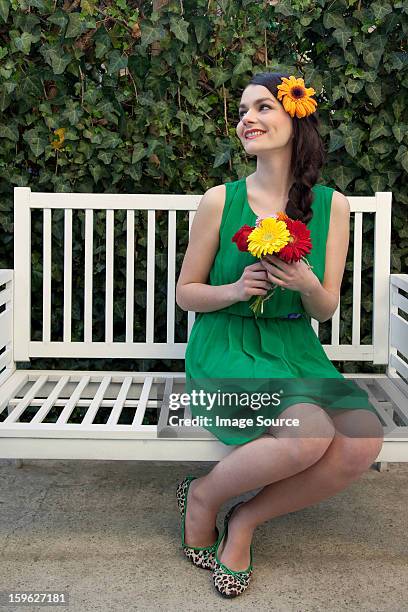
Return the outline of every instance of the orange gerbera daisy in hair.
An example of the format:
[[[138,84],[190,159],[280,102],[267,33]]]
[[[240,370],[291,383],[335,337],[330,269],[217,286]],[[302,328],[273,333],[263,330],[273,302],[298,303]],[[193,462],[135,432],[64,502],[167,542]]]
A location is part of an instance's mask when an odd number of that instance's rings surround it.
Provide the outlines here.
[[[289,113],[292,118],[296,115],[299,119],[315,112],[317,105],[316,101],[309,96],[315,95],[315,91],[312,87],[306,89],[303,78],[295,78],[292,74],[289,78],[283,77],[282,78],[283,83],[277,86],[278,92],[278,100],[282,101],[285,111]]]
[[[285,221],[290,218],[286,215],[286,213],[279,211],[277,214],[277,219],[281,221]]]
[[[291,236],[289,242],[278,252],[278,257],[287,263],[291,263],[303,259],[304,255],[310,252],[312,246],[310,238],[311,233],[304,223],[298,220],[293,220],[287,217],[286,224]]]

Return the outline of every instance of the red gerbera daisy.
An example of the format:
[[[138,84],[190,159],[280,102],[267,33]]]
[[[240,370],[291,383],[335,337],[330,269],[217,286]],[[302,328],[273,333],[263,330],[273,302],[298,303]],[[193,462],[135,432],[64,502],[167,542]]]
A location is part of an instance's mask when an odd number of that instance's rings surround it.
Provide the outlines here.
[[[290,242],[286,245],[276,254],[279,258],[288,263],[291,263],[295,261],[299,261],[303,256],[311,251],[312,246],[310,238],[310,231],[302,221],[289,219],[288,217],[285,221],[291,236]]]

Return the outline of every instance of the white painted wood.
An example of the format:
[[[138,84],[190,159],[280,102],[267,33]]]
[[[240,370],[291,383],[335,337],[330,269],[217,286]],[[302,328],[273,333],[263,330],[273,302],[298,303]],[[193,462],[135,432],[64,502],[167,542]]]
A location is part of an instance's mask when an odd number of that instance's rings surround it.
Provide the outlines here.
[[[93,210],[85,209],[85,278],[84,301],[84,342],[92,342],[92,299],[93,277]]]
[[[106,283],[105,294],[106,298],[105,307],[105,341],[109,343],[113,343],[113,295],[114,273],[114,210],[107,210],[106,213]]]
[[[64,308],[64,323],[66,327],[63,342],[28,342],[28,354],[32,357],[89,357],[184,358],[187,342],[174,344],[175,308],[175,223],[177,210],[189,212],[189,233],[195,212],[201,196],[162,194],[44,194],[30,193],[29,205],[33,208],[46,209],[59,208],[85,210],[85,285],[84,342],[75,344],[70,342],[70,328],[68,322],[71,294],[67,296]],[[386,327],[388,307],[381,308],[381,294],[389,281],[389,253],[390,235],[386,233],[390,227],[391,193],[384,192],[372,197],[349,197],[350,207],[356,218],[353,284],[354,305],[353,310],[353,335],[351,345],[339,345],[341,303],[332,318],[331,342],[323,347],[330,359],[337,360],[371,361],[388,363],[388,344],[382,345],[389,336]],[[376,223],[376,267],[383,272],[376,273],[377,283],[376,287],[377,303],[373,321],[373,345],[360,345],[361,259],[362,213],[372,213],[381,221]],[[107,214],[107,252],[106,341],[101,343],[92,342],[92,293],[93,263],[92,258],[93,210],[105,210]],[[114,273],[112,260],[112,218],[114,211],[126,207],[130,225],[127,231],[128,245],[126,291],[127,298],[126,317],[124,321],[125,342],[113,342],[112,334],[113,318],[113,283]],[[129,297],[135,291],[144,291],[144,287],[134,286],[134,270],[130,248],[134,257],[133,222],[135,210],[147,210],[148,222],[147,235],[146,342],[133,343],[133,323],[134,315],[133,302]],[[168,211],[169,224],[168,235],[168,259],[167,342],[163,345],[154,341],[155,261],[156,252],[155,237],[156,226],[155,217],[156,210]],[[196,312],[187,312],[187,341],[195,320]],[[319,331],[319,322],[311,319],[312,327],[318,337]],[[72,247],[67,240],[66,250],[72,254]],[[68,258],[65,268],[70,269]],[[69,273],[65,284],[69,285]]]
[[[340,338],[340,314],[341,302],[341,298],[339,298],[339,302],[337,307],[333,315],[331,320],[332,324],[331,335],[331,343],[332,347],[339,346]]]
[[[30,209],[32,192],[28,187],[15,187],[14,192],[14,295],[13,314],[14,328],[13,333],[14,361],[30,361],[29,348],[31,326],[31,213]]]
[[[54,208],[80,210],[107,210],[111,209],[116,210],[145,210],[149,211],[156,210],[178,210],[182,211],[191,210],[196,210],[203,195],[165,194],[114,194],[84,193],[69,193],[61,192],[57,193],[41,192],[33,192],[27,187],[14,188],[20,190],[26,189],[29,194],[31,192],[30,201],[30,207],[35,209]],[[367,200],[367,205],[371,210],[373,198],[362,198]]]
[[[40,391],[42,386],[44,385],[48,378],[48,375],[45,373],[38,377],[34,384],[26,393],[12,412],[7,416],[3,422],[4,424],[15,423],[17,420],[23,413],[29,405],[32,399],[35,397],[36,393]]]
[[[146,409],[152,385],[154,378],[146,373],[146,378],[145,378],[142,391],[140,397],[135,415],[132,424],[132,429],[135,431],[142,431],[144,427],[149,427],[149,430],[152,431],[151,426],[143,426],[142,424]]]
[[[152,344],[154,341],[154,298],[155,276],[155,210],[148,210],[148,225],[147,248],[147,284],[146,307],[146,341],[148,345]]]
[[[62,391],[69,381],[69,375],[63,375],[58,381],[53,390],[44,402],[41,402],[41,407],[32,419],[31,423],[42,423],[43,419],[47,416],[51,408],[56,405],[57,399],[59,395]],[[36,402],[33,398],[29,404],[36,406]],[[12,403],[10,400],[10,404]]]
[[[4,369],[9,367],[12,360],[12,352],[10,348],[7,348],[0,356],[0,371],[2,375]],[[0,345],[1,345],[3,341],[0,341]]]
[[[19,255],[15,271],[0,271],[0,282],[5,279],[6,285],[0,292],[0,304],[6,304],[6,310],[0,314],[0,340],[8,347],[0,357],[0,366],[8,364],[16,342],[20,360],[36,357],[98,357],[183,359],[187,343],[175,343],[176,211],[188,211],[190,234],[193,217],[202,196],[129,194],[51,194],[33,193],[27,188],[15,188],[15,261]],[[0,422],[0,457],[14,459],[35,458],[139,459],[217,461],[234,448],[222,444],[205,429],[192,433],[190,428],[166,428],[165,419],[169,417],[168,401],[170,393],[185,380],[185,373],[163,372],[98,372],[59,370],[16,370],[12,360],[7,379],[0,378],[0,414],[6,408],[9,415]],[[344,375],[359,379],[382,418],[385,435],[384,445],[376,461],[408,461],[408,387],[406,383],[408,346],[408,323],[398,313],[398,308],[407,313],[408,299],[400,293],[408,290],[408,275],[390,275],[391,193],[383,192],[371,197],[349,197],[351,212],[355,214],[355,232],[353,262],[353,324],[351,345],[340,345],[340,325],[341,301],[332,318],[331,345],[322,345],[329,358],[335,360],[357,360],[388,364],[387,376],[366,374]],[[30,208],[42,209],[44,217],[44,238],[43,341],[30,341],[31,239]],[[362,214],[375,214],[375,236],[373,345],[360,345]],[[106,210],[106,265],[105,342],[92,342],[93,248],[93,210]],[[51,215],[54,208],[64,209],[64,333],[62,342],[51,341]],[[85,211],[85,249],[84,342],[71,342],[72,276],[72,210]],[[114,210],[127,210],[126,250],[126,342],[113,342],[114,278]],[[135,210],[147,210],[146,342],[133,342],[134,308],[134,291],[142,290],[134,283],[134,220]],[[156,212],[160,210],[168,212],[167,261],[167,342],[154,342],[155,256]],[[142,425],[147,410],[158,409],[158,425]],[[134,411],[132,423],[118,424],[124,409]],[[110,411],[107,423],[93,423],[100,409]],[[18,422],[28,405],[35,411],[30,422]],[[191,331],[197,314],[190,311],[187,315],[187,340]],[[56,422],[43,423],[53,407],[60,411]],[[81,409],[82,422],[68,423],[75,408]],[[319,322],[311,319],[312,328],[318,336]],[[19,289],[13,292],[13,276],[18,279]]]
[[[53,341],[51,345],[38,341],[33,341],[29,344],[31,357],[59,357],[82,358],[126,358],[130,359],[139,358],[146,358],[184,359],[187,343],[177,343],[173,344],[156,342],[149,344],[138,342],[131,343],[121,342],[108,343],[102,342],[74,342],[68,343]],[[373,345],[362,345],[355,347],[348,345],[335,346],[323,344],[323,348],[330,360],[373,361]]]
[[[42,337],[44,342],[50,342],[51,338],[51,276],[52,254],[52,236],[51,213],[51,209],[44,209],[43,212],[43,332]]]
[[[359,212],[354,212],[354,240],[353,263],[353,294],[352,317],[352,345],[355,346],[360,344],[361,312],[361,281],[362,259],[362,239],[363,217],[363,213]]]
[[[112,378],[109,374],[109,376],[104,376],[100,384],[97,392],[90,404],[85,416],[82,422],[83,425],[90,425],[93,421],[99,409],[102,405],[104,395],[111,382]],[[80,405],[80,400],[78,400],[78,405]]]
[[[0,286],[1,286],[7,283],[12,282],[13,278],[13,270],[11,269],[0,269]]]
[[[0,338],[2,343],[4,342],[3,346],[10,343],[12,338],[11,321],[12,323],[11,309],[7,309],[0,313]]]
[[[127,235],[126,258],[126,343],[133,342],[134,337],[133,333],[134,327],[134,258],[135,248],[134,239],[135,225],[134,223],[135,215],[133,210],[127,210]]]
[[[13,356],[13,293],[14,281],[13,283],[14,274],[13,270],[0,270],[0,306],[3,310],[0,313],[0,348],[3,352],[0,355],[0,388],[11,375],[15,371],[16,367]]]
[[[90,375],[84,375],[80,380],[71,396],[67,402],[63,410],[55,423],[60,424],[67,425],[67,420],[68,420],[77,404],[78,401],[81,396],[82,392],[90,381]]]
[[[64,343],[71,342],[72,306],[72,209],[65,209],[64,214],[64,298],[63,333],[63,339]]]
[[[0,290],[0,307],[11,301],[12,293],[10,288],[5,288],[7,289]],[[8,282],[9,283],[11,282],[11,278]],[[1,285],[1,280],[0,283]]]
[[[374,349],[373,364],[382,364],[387,363],[388,358],[389,310],[389,281],[391,248],[390,244],[391,228],[391,218],[392,196],[392,192],[376,192],[376,199],[375,229],[374,248],[374,277],[373,300],[373,345]]]
[[[167,273],[167,337],[166,335],[167,342],[174,343],[175,315],[175,287],[176,281],[175,277],[176,257],[176,211],[168,211],[168,259],[167,264],[168,268]]]
[[[129,389],[132,383],[132,376],[127,376],[122,383],[120,391],[114,403],[113,408],[107,422],[108,425],[117,425],[119,419],[124,405],[126,400]]]

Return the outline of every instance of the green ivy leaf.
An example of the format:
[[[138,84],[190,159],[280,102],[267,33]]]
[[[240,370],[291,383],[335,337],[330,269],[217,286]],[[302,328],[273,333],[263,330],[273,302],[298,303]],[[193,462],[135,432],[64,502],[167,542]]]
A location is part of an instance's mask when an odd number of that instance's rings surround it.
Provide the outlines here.
[[[18,37],[14,39],[14,43],[17,49],[27,55],[30,53],[31,45],[35,40],[35,38],[31,33],[27,32],[23,32],[20,37]]]
[[[361,157],[359,161],[359,165],[364,168],[367,172],[371,172],[373,169],[373,163],[369,155],[367,154],[366,154]]]
[[[116,74],[119,70],[127,67],[128,61],[127,56],[124,56],[116,49],[108,54],[108,63],[107,72],[109,75]]]
[[[208,70],[208,74],[209,78],[213,83],[215,88],[219,87],[230,78],[230,72],[220,67],[215,67]]]
[[[154,42],[165,38],[166,34],[162,27],[163,26],[152,26],[147,23],[147,20],[143,20],[141,27],[141,37],[140,41],[142,46],[146,47]]]
[[[381,104],[382,100],[382,95],[381,82],[377,82],[373,83],[365,83],[365,90],[368,96],[374,107],[376,107]]]
[[[238,60],[234,67],[233,72],[235,76],[252,70],[252,63],[250,57],[247,55],[241,54],[238,56]]]
[[[19,138],[19,134],[18,129],[16,124],[0,124],[0,137],[5,138],[14,142],[18,142]]]
[[[23,139],[27,142],[31,150],[35,157],[38,157],[43,154],[45,150],[49,143],[45,137],[39,133],[37,129],[34,128],[25,132],[23,135]]]
[[[113,153],[113,151],[107,151],[103,150],[98,153],[98,159],[101,159],[107,166],[107,164],[111,164]]]
[[[79,123],[80,119],[84,114],[82,109],[79,103],[74,101],[70,99],[67,101],[67,105],[65,110],[62,114],[62,118],[67,120],[70,124],[74,126]]]
[[[399,123],[392,125],[392,132],[394,135],[398,143],[402,142],[403,139],[406,134],[408,134],[408,124]]]
[[[346,28],[344,29],[338,29],[334,31],[332,35],[335,40],[339,43],[343,50],[345,50],[347,45],[352,37],[352,32],[350,29]]]
[[[68,15],[65,13],[59,8],[58,8],[55,13],[54,13],[47,18],[47,21],[56,25],[61,29],[65,28],[69,20]]]
[[[145,157],[146,151],[142,143],[136,143],[133,148],[132,161],[131,159],[132,164],[134,164],[138,162]]]
[[[369,176],[369,182],[373,190],[373,192],[385,191],[387,186],[386,178],[382,175],[377,174],[373,174]]]
[[[10,1],[8,0],[0,0],[0,15],[5,23],[7,23],[9,12],[10,5]]]
[[[69,19],[67,28],[65,34],[65,38],[75,38],[79,36],[88,30],[88,26],[87,21],[84,20],[81,13],[74,12],[69,14]]]
[[[176,37],[179,40],[187,44],[189,43],[189,34],[188,32],[189,22],[186,21],[177,17],[170,17],[170,29]]]
[[[218,167],[222,165],[231,159],[230,150],[229,148],[225,147],[225,148],[219,151],[215,156],[213,167],[214,168]]]
[[[377,70],[382,56],[384,52],[383,37],[377,36],[370,40],[370,46],[366,46],[363,51],[363,58],[366,64],[371,67]]]
[[[382,123],[374,123],[374,124],[370,132],[370,135],[369,140],[372,141],[379,137],[384,136],[388,136],[392,133],[391,132],[389,127]]]
[[[374,14],[376,20],[381,22],[384,18],[384,17],[391,13],[392,13],[393,9],[391,5],[390,4],[386,2],[382,3],[375,2],[371,4],[371,9]]]
[[[7,92],[5,88],[0,88],[0,110],[3,111],[9,106],[11,102],[11,98]]]
[[[331,175],[335,183],[339,188],[339,190],[343,192],[347,190],[347,188],[351,181],[355,178],[357,174],[357,170],[353,168],[342,165],[338,165],[333,168]]]
[[[67,54],[63,54],[62,48],[57,47],[51,47],[53,48],[48,48],[41,51],[45,58],[47,63],[52,67],[54,74],[58,75],[64,73],[65,69],[71,61],[71,56]]]
[[[334,151],[344,146],[344,138],[342,134],[337,130],[335,130],[330,132],[330,141],[329,145],[328,150],[329,153]]]
[[[346,29],[346,25],[343,16],[339,13],[332,13],[329,11],[323,13],[323,24],[326,29]]]
[[[210,30],[208,20],[204,17],[197,17],[192,20],[194,24],[194,29],[197,41],[199,46],[207,36]]]

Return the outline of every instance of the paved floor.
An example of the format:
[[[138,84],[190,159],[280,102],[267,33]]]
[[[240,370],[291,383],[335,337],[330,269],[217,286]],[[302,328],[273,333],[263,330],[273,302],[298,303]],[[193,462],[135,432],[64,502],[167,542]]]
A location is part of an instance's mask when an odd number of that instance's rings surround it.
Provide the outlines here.
[[[400,612],[406,608],[408,599],[408,549],[407,545],[408,507],[408,463],[389,463],[389,471],[379,472],[372,468],[345,490],[318,504],[274,519],[257,528],[254,538],[254,576],[248,591],[236,599],[225,600],[213,588],[210,572],[195,568],[180,551],[180,528],[175,496],[175,486],[186,474],[203,475],[213,467],[213,463],[74,461],[26,460],[20,470],[9,460],[0,460],[0,590],[67,591],[71,600],[68,607],[0,606],[0,610],[69,610],[74,612],[147,610],[151,611],[246,610],[297,612],[375,611]],[[235,502],[235,498],[224,506],[218,517],[219,528],[228,508]],[[252,491],[239,498],[247,499],[258,491]]]

